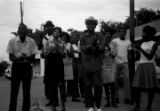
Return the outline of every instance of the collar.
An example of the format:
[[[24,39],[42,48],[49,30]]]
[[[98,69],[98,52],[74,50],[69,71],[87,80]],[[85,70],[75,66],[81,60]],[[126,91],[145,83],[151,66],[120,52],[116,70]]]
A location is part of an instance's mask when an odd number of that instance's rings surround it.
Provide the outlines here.
[[[87,32],[85,33],[87,36],[90,35],[95,35],[96,33],[97,32],[89,33],[89,31],[85,31]]]
[[[47,40],[53,40],[53,35],[50,35],[50,37],[47,33],[45,36],[46,41]]]
[[[21,42],[20,39],[19,35],[18,37],[17,35],[16,40],[17,42]],[[28,42],[28,37],[26,35],[26,38],[24,42]]]

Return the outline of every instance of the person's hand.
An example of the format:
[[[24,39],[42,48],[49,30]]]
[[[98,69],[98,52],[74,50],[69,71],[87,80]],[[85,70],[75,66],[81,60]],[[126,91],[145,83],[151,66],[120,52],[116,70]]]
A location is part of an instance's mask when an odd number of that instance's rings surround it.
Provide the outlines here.
[[[40,54],[41,58],[45,58],[45,55],[44,54]]]
[[[18,58],[23,57],[22,53],[18,52],[18,54],[17,52],[15,56]]]
[[[17,60],[22,61],[26,59],[27,57],[27,55],[22,53],[23,52],[18,52],[18,54],[17,52],[15,56],[17,57]]]
[[[25,61],[29,61],[27,60],[31,57],[29,56],[25,53],[21,53],[22,55],[20,58],[20,60]]]
[[[92,54],[96,51],[96,47],[92,46],[91,46],[89,47],[88,47],[86,51],[88,51],[86,52]]]
[[[136,49],[140,50],[141,48],[139,44],[133,44],[133,47]]]
[[[55,46],[54,47],[50,47],[48,50],[48,53],[55,53],[57,51],[57,47]]]

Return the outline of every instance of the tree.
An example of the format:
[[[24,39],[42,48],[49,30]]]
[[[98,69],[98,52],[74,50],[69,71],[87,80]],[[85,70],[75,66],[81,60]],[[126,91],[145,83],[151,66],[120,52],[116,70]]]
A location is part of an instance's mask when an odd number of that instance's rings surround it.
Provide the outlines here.
[[[152,21],[155,20],[160,19],[160,10],[154,11],[156,10],[146,8],[142,8],[136,11],[135,12],[135,18],[134,19],[135,21],[134,24],[135,22],[134,26],[138,26]],[[129,28],[130,18],[131,17],[127,17],[127,18],[124,23],[126,26],[127,27]]]
[[[109,21],[105,22],[106,21],[101,21],[100,24],[100,32],[104,33],[108,30],[109,30],[113,33],[114,33],[118,32],[121,27],[126,27],[124,23],[122,22],[113,21]]]
[[[141,9],[135,12],[136,19],[138,23],[136,24],[140,25],[150,22],[154,20],[155,20],[155,19],[157,15],[155,11],[151,9],[143,8],[141,8]]]
[[[38,47],[39,47],[42,41],[43,35],[43,31],[42,31],[38,29],[36,29],[35,32],[32,33],[31,38],[33,38],[35,41]]]

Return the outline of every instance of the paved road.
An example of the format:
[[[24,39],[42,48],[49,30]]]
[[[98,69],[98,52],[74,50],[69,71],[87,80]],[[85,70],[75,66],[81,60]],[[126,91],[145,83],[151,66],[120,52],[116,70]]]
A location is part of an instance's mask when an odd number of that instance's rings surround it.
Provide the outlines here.
[[[33,111],[43,111],[41,110],[35,110],[37,107],[38,105],[39,109],[45,109],[45,111],[50,111],[49,108],[44,107],[44,106],[47,102],[47,101],[44,96],[44,90],[43,79],[41,78],[37,78],[32,80],[31,97],[31,102]],[[9,81],[2,77],[0,77],[0,111],[8,111],[9,102],[10,94],[10,81]],[[71,102],[71,98],[67,98],[67,100],[66,107],[67,111],[86,111],[88,110],[84,108],[84,104],[81,102]],[[118,108],[103,108],[102,106],[103,111],[132,111],[133,107],[134,106],[124,104],[122,100],[123,100],[123,94],[121,89],[120,94],[120,103]],[[156,96],[153,105],[153,111],[160,111],[160,94],[156,94]],[[17,111],[21,111],[22,99],[22,92],[20,88]],[[144,93],[143,92],[142,99],[142,108],[144,108],[146,104],[146,98],[148,96]],[[105,100],[103,96],[102,104],[104,105],[105,104]],[[60,107],[58,107],[58,111],[60,111]]]

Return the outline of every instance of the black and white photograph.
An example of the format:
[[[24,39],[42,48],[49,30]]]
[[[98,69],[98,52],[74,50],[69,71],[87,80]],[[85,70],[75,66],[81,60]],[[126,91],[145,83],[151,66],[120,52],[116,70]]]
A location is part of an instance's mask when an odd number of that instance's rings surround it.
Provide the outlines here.
[[[160,0],[0,0],[0,86],[0,111],[160,111]]]

